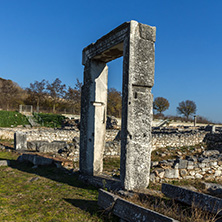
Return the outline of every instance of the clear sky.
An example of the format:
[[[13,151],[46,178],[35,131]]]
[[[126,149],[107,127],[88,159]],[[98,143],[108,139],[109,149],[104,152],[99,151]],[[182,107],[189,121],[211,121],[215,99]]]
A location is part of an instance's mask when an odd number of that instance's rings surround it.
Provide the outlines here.
[[[222,122],[222,12],[222,0],[157,0],[153,1],[145,0],[110,1],[94,0],[77,1],[73,0],[0,0],[0,77],[13,80],[23,87],[28,87],[30,83],[44,79],[51,81],[58,77],[67,85],[74,86],[76,78],[83,79],[83,67],[81,63],[82,49],[125,21],[135,20],[142,23],[157,27],[155,75],[155,85],[153,89],[154,98],[159,96],[167,98],[170,103],[170,109],[164,114],[176,114],[176,108],[179,102],[187,99],[195,101],[197,106],[197,114],[206,117],[211,120]],[[122,59],[109,63],[109,87],[114,87],[121,91],[122,71]]]

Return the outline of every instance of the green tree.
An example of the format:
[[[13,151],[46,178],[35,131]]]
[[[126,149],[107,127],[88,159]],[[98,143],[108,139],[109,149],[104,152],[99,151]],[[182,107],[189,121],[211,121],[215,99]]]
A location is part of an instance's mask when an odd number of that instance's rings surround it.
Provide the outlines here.
[[[159,97],[155,98],[155,99],[153,103],[153,107],[159,114],[163,114],[161,113],[165,111],[169,108],[169,104],[168,100],[162,97]]]
[[[59,102],[62,102],[66,91],[65,92],[66,86],[65,84],[62,84],[61,80],[58,78],[57,78],[50,84],[48,81],[47,84],[46,89],[52,101],[53,108],[53,112],[54,114],[56,110],[56,106],[58,106]]]
[[[178,108],[177,106],[177,110],[178,114],[183,115],[188,119],[191,114],[195,114],[197,109],[196,106],[195,102],[193,101],[188,100],[180,102]]]
[[[117,117],[121,117],[122,105],[122,99],[121,92],[118,91],[114,88],[112,88],[108,90],[108,96],[107,111],[108,115],[111,115]]]

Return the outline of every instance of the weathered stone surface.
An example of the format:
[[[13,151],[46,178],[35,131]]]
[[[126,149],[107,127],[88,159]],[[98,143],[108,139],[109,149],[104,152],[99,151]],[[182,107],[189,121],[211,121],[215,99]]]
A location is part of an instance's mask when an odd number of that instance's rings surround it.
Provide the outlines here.
[[[130,35],[125,39],[124,44],[123,73],[123,97],[122,118],[121,141],[121,180],[125,189],[138,189],[147,187],[149,181],[150,157],[152,148],[151,145],[151,134],[152,112],[152,105],[153,97],[151,93],[151,87],[153,86],[154,70],[154,42],[140,38],[138,23],[132,20],[130,27]],[[145,48],[150,51],[143,50]]]
[[[96,187],[105,189],[117,191],[117,190],[121,189],[121,185],[120,180],[108,177],[102,176],[103,175],[97,176],[92,176],[88,175],[80,174],[78,179],[87,184],[90,184]]]
[[[202,209],[213,213],[217,213],[220,215],[222,215],[222,199],[214,197],[204,194],[196,192],[180,187],[168,184],[162,184],[162,191],[166,196],[182,202],[187,204],[191,206],[192,205],[193,205]]]
[[[203,155],[208,157],[211,156],[220,154],[221,153],[217,150],[207,150],[203,152]]]
[[[19,156],[17,160],[20,162],[29,162],[35,165],[51,165],[53,163],[53,159],[40,156],[33,154],[21,154],[23,155]]]
[[[202,182],[202,185],[203,183],[205,189],[211,194],[214,195],[219,195],[222,199],[222,186],[221,184],[217,184],[213,183]]]
[[[133,222],[133,221],[137,222],[139,221],[143,222],[152,221],[159,222],[163,222],[178,221],[173,219],[156,212],[149,209],[144,208],[138,205],[132,203],[121,198],[116,195],[114,195],[111,193],[100,189],[99,191],[98,204],[99,206],[108,211],[112,211],[115,215],[119,217],[124,221],[128,221]]]
[[[50,153],[56,153],[61,149],[62,149],[67,146],[67,143],[64,141],[54,141],[50,143],[47,141],[30,141],[32,142],[27,142],[27,146],[28,150],[37,151],[37,152]]]
[[[222,153],[222,133],[208,133],[204,139],[204,141],[207,145],[208,149],[218,150],[218,151]]]
[[[90,175],[94,175],[102,172],[103,168],[103,154],[105,143],[106,121],[107,90],[108,67],[107,67],[106,63],[92,60],[88,60],[84,70],[84,84],[82,88],[81,101],[81,116],[80,139],[80,172]]]
[[[165,174],[165,178],[174,179],[178,179],[179,177],[179,170],[177,169],[166,169]]]
[[[9,166],[10,165],[10,161],[8,160],[0,160],[0,166]]]
[[[116,129],[117,127],[118,122],[116,118],[112,116],[107,116],[106,127],[106,129]]]
[[[17,150],[26,150],[27,148],[27,137],[25,133],[17,132],[14,134],[14,148]]]
[[[102,172],[102,155],[104,148],[104,138],[105,132],[104,125],[106,117],[107,89],[107,69],[106,62],[110,61],[123,55],[123,95],[121,141],[121,178],[122,186],[128,190],[144,188],[148,186],[149,180],[151,148],[151,135],[152,109],[153,97],[151,93],[151,89],[154,83],[154,57],[155,27],[151,27],[131,20],[129,23],[125,23],[115,29],[100,39],[94,44],[90,45],[83,50],[84,80],[84,84],[82,88],[81,115],[80,150],[80,172],[92,175]]]
[[[187,160],[179,159],[178,162],[178,168],[181,169],[186,169],[187,167],[188,161]]]

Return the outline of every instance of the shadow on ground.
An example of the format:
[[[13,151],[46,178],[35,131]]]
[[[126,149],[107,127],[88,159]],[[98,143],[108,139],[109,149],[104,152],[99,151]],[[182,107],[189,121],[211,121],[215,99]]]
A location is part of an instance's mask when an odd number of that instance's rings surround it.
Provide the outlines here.
[[[13,160],[9,158],[0,158],[0,160],[9,160],[10,162],[10,166],[13,170],[14,169],[39,176],[44,177],[57,182],[67,184],[74,187],[89,190],[93,190],[91,191],[97,190],[96,188],[90,185],[85,184],[78,180],[79,173],[71,173],[67,170],[58,168],[57,169],[55,165],[44,166],[40,166],[36,168],[33,167],[34,165],[30,163],[26,162],[21,163],[16,160]],[[90,213],[92,215],[97,215],[104,221],[119,221],[117,220],[119,219],[114,216],[110,217],[106,216],[103,215],[103,211],[99,209],[98,204],[97,206],[97,201],[87,200],[83,199],[85,198],[83,195],[82,199],[63,199],[67,202],[80,209]]]

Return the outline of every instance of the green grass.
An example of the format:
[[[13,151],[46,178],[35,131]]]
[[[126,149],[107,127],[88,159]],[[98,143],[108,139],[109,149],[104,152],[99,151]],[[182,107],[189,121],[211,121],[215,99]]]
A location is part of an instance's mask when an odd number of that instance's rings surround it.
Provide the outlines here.
[[[29,125],[29,123],[26,117],[18,112],[12,111],[0,111],[0,127],[8,127],[20,125]]]
[[[0,221],[119,221],[114,217],[109,218],[103,215],[101,210],[97,207],[98,194],[98,190],[91,186],[86,185],[78,181],[78,175],[71,175],[67,174],[62,170],[52,166],[44,167],[40,167],[33,169],[31,164],[19,163],[15,160],[17,156],[12,153],[0,152],[0,159],[7,159],[11,160],[11,167],[0,167],[0,176],[1,180],[0,185]]]
[[[54,114],[48,113],[50,114],[40,113],[34,113],[34,116],[38,122],[40,124],[46,127],[61,127],[62,123],[62,122],[65,118],[65,117],[59,114]]]

